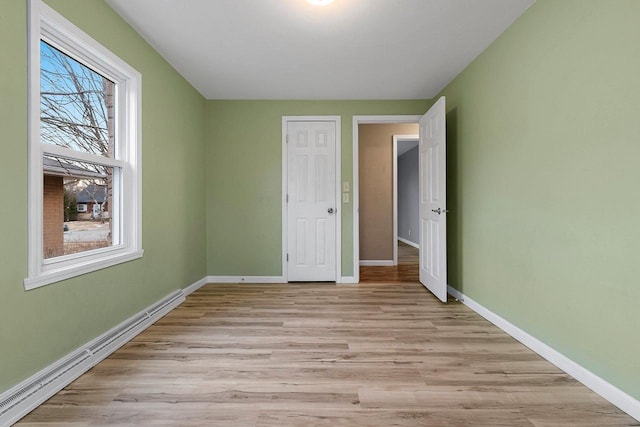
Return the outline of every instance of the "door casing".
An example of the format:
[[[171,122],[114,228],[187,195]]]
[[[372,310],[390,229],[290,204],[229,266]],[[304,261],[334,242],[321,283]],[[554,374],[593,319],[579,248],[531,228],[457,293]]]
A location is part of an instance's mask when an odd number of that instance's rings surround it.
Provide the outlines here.
[[[302,121],[307,122],[313,121],[326,122],[334,122],[336,130],[335,153],[335,173],[336,177],[335,204],[337,210],[336,215],[336,234],[335,239],[336,245],[335,249],[336,283],[341,283],[341,225],[342,221],[341,184],[341,117],[337,115],[331,115],[327,116],[283,116],[282,119],[282,255],[282,275],[284,283],[288,283],[288,264],[287,260],[288,246],[288,238],[287,231],[288,227],[287,207],[288,175],[288,168],[287,131],[289,122],[298,122]]]

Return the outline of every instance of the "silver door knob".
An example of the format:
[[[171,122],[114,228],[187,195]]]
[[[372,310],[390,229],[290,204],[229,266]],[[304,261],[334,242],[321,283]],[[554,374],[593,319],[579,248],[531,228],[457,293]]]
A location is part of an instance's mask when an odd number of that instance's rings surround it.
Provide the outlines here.
[[[437,209],[432,209],[432,212],[436,213],[440,215],[442,213],[447,213],[450,211],[448,210],[439,208]]]
[[[333,214],[334,213],[334,209],[333,208],[329,208],[328,211],[329,214]]]

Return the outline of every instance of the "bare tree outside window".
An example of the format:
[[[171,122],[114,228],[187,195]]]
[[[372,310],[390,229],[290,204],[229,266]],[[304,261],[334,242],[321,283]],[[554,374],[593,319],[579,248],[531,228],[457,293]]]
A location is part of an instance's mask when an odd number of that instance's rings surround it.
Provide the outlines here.
[[[115,143],[114,132],[114,101],[115,85],[112,81],[45,42],[41,40],[40,127],[41,142],[107,158],[114,158]],[[47,155],[43,158],[44,191],[44,257],[48,258],[110,246],[112,242],[111,216],[113,196],[114,173],[118,173],[117,168],[97,163],[84,162],[70,158]],[[78,213],[78,221],[71,221],[63,227],[64,216],[59,211],[64,209],[64,194],[65,190],[83,203],[93,206],[89,213]]]

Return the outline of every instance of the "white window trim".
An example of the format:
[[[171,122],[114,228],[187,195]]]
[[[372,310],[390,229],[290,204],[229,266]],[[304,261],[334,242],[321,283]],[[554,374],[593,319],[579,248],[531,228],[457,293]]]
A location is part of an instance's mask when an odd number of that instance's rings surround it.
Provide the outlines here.
[[[29,111],[28,117],[29,135],[29,200],[28,221],[29,231],[28,276],[24,281],[25,290],[32,289],[142,257],[141,142],[141,74],[131,67],[40,0],[29,0],[29,43],[28,47]],[[118,97],[116,137],[118,141],[115,159],[100,157],[99,163],[113,166],[122,167],[123,180],[120,213],[122,219],[120,244],[83,253],[53,258],[45,260],[43,254],[43,154],[64,155],[66,148],[54,146],[44,147],[40,140],[40,39],[55,42],[55,45],[74,57],[81,58],[83,63],[98,69],[117,84]],[[95,162],[93,155],[73,151],[73,158]]]

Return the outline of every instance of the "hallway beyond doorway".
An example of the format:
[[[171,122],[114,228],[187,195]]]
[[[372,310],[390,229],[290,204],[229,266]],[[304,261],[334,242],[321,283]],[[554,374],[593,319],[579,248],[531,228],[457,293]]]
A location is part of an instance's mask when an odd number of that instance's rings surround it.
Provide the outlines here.
[[[366,283],[393,282],[419,282],[419,258],[418,249],[402,242],[398,242],[398,266],[360,266],[360,283]]]

